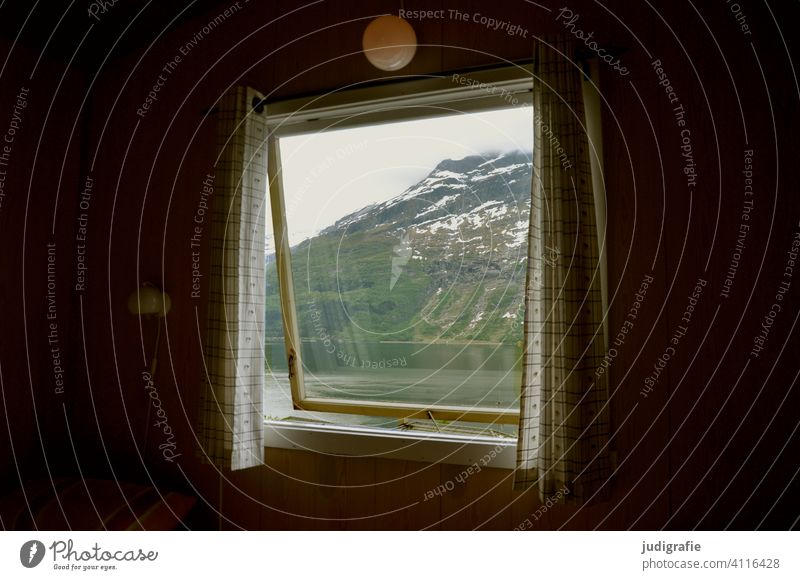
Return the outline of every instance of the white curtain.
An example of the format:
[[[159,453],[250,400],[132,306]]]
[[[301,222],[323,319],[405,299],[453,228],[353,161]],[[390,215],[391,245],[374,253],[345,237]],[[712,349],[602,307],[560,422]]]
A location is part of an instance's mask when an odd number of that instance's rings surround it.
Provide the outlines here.
[[[263,464],[264,445],[263,434],[264,411],[263,406],[264,372],[263,351],[265,288],[265,263],[264,248],[267,171],[265,115],[254,110],[253,103],[261,101],[262,95],[247,87],[236,87],[223,96],[218,107],[218,150],[213,198],[212,249],[209,279],[208,325],[204,343],[205,375],[201,404],[200,439],[204,459],[224,469],[238,470]]]
[[[538,40],[535,50],[533,103],[534,109],[534,140],[532,196],[527,275],[523,379],[515,488],[537,485],[542,502],[557,495],[581,502],[590,499],[602,490],[609,474],[609,432],[607,375],[596,373],[605,353],[603,294],[603,277],[599,248],[597,217],[582,89],[583,71],[574,60],[575,46],[571,37]]]

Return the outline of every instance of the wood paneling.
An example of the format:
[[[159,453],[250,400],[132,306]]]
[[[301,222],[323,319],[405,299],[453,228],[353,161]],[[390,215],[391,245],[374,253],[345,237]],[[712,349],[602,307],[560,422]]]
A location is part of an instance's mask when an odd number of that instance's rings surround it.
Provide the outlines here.
[[[274,97],[297,96],[383,78],[359,52],[361,31],[373,14],[397,12],[398,2],[320,2],[281,17],[302,4],[288,0],[252,3],[213,32],[172,73],[145,119],[135,113],[165,65],[218,11],[198,15],[163,35],[156,43],[114,56],[93,83],[83,165],[67,139],[84,84],[73,75],[53,129],[60,134],[44,141],[49,156],[66,159],[60,202],[75,211],[81,178],[91,169],[95,182],[87,256],[90,277],[86,292],[71,303],[85,306],[84,320],[73,317],[68,339],[74,344],[68,411],[76,443],[76,458],[86,472],[155,480],[199,493],[212,515],[220,509],[222,529],[511,529],[530,519],[532,529],[691,528],[708,512],[700,527],[791,525],[797,513],[795,409],[800,402],[795,382],[797,291],[775,327],[770,355],[753,362],[731,398],[745,356],[785,262],[785,246],[798,221],[800,201],[793,188],[800,166],[783,160],[796,158],[797,93],[780,50],[769,15],[755,3],[741,1],[756,34],[745,42],[723,3],[704,12],[714,37],[686,18],[691,8],[679,3],[655,12],[645,3],[572,2],[583,29],[621,48],[629,77],[601,68],[607,193],[611,337],[621,327],[645,273],[654,275],[641,312],[611,368],[614,447],[619,462],[605,500],[580,508],[560,502],[542,514],[536,490],[512,491],[510,471],[486,468],[431,499],[426,494],[461,474],[459,467],[374,458],[329,457],[303,451],[269,450],[264,468],[221,476],[194,455],[205,300],[191,300],[191,251],[188,242],[200,184],[214,163],[214,122],[201,114],[232,84],[248,84]],[[28,141],[14,161],[35,171],[32,205],[25,205],[26,174],[19,172],[1,211],[5,271],[27,274],[26,300],[37,316],[29,319],[30,371],[20,338],[24,333],[19,280],[4,287],[3,404],[15,431],[36,434],[29,384],[47,384],[42,285],[47,218],[29,230],[24,258],[21,244],[26,207],[49,207],[60,164],[32,164],[33,141]],[[457,9],[517,24],[529,30],[527,39],[448,17],[413,22],[421,47],[410,68],[390,76],[436,73],[527,58],[533,36],[563,29],[554,20],[559,4],[545,0],[543,8],[522,0],[466,1]],[[152,440],[140,459],[148,408],[139,375],[148,362],[155,330],[152,322],[133,319],[124,307],[129,293],[142,279],[162,283],[174,298],[160,352],[158,387],[182,452],[180,466],[163,460]],[[722,304],[717,296],[735,238],[744,143],[734,82],[748,121],[749,142],[756,151],[757,201],[749,245],[738,274],[735,295]],[[701,185],[688,197],[675,118],[650,64],[660,57],[687,110]],[[680,320],[692,285],[703,274],[709,282],[689,332],[653,392],[645,398],[639,393]],[[72,250],[72,216],[67,212],[56,233],[65,255]],[[38,97],[26,131],[44,120],[50,98]],[[408,0],[406,9],[451,9],[441,0]],[[59,289],[72,285],[71,265],[59,263]],[[32,454],[39,447],[33,436],[14,450]],[[13,460],[0,445],[3,472],[11,473]],[[32,58],[16,60],[20,84]],[[52,425],[60,421],[60,407],[45,412]],[[57,430],[52,449],[62,450],[66,438]],[[35,471],[44,472],[43,458],[33,456]],[[13,91],[12,82],[2,90],[5,103]],[[208,237],[200,247],[206,261]]]

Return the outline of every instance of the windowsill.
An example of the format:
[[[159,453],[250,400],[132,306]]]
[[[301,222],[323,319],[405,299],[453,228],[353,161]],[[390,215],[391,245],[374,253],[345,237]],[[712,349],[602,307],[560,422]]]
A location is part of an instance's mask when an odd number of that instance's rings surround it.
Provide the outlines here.
[[[350,427],[309,423],[296,423],[268,420],[264,423],[265,447],[272,448],[302,450],[336,456],[392,459],[461,465],[471,465],[478,464],[482,467],[513,469],[516,455],[516,440],[508,438],[402,431],[364,427]]]

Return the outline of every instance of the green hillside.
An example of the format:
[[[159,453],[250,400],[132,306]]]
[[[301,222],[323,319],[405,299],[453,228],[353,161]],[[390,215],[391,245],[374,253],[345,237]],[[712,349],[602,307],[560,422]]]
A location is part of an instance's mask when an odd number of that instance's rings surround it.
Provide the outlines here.
[[[526,237],[530,199],[530,154],[518,152],[504,156],[488,155],[442,161],[428,177],[391,200],[356,212],[292,249],[295,292],[301,336],[320,339],[329,336],[336,341],[386,341],[515,342],[519,340],[525,272]],[[267,292],[267,328],[280,328],[279,300],[275,292]],[[274,260],[268,260],[267,283],[270,289],[278,288]]]

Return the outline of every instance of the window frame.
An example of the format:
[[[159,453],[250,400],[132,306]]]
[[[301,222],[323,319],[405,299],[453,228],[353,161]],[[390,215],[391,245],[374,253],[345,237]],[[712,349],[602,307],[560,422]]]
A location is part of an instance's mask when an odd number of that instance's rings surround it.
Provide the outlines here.
[[[267,448],[314,452],[339,457],[361,457],[459,465],[474,465],[510,470],[515,468],[517,439],[480,435],[462,435],[446,433],[385,429],[372,427],[333,425],[303,422],[267,420],[264,425],[264,443]]]
[[[414,419],[453,420],[494,424],[518,424],[520,411],[518,405],[507,408],[437,405],[309,397],[305,394],[301,344],[295,298],[285,199],[281,174],[279,138],[322,131],[434,117],[456,113],[470,113],[532,105],[532,66],[528,63],[497,68],[437,75],[430,78],[409,80],[358,88],[350,88],[321,95],[264,103],[268,132],[268,179],[283,326],[293,407],[298,410]]]

